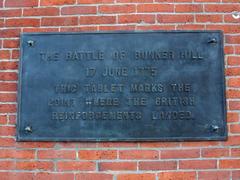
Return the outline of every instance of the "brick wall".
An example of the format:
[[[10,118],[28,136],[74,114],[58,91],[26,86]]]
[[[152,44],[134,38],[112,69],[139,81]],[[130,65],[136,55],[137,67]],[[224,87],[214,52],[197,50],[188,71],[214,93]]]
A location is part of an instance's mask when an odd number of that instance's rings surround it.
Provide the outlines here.
[[[184,180],[197,179],[211,180],[216,179],[223,180],[240,179],[240,121],[239,117],[240,109],[240,19],[237,19],[238,14],[233,12],[240,12],[240,0],[0,0],[0,180],[8,179],[15,180],[41,179],[45,180],[49,179],[104,180],[133,180],[180,179]],[[225,59],[228,106],[227,118],[229,131],[228,141],[224,142],[217,141],[207,142],[148,142],[136,143],[116,142],[87,143],[21,142],[15,142],[16,106],[19,52],[19,33],[25,32],[91,31],[120,30],[184,30],[212,30],[219,29],[224,31],[225,39]]]

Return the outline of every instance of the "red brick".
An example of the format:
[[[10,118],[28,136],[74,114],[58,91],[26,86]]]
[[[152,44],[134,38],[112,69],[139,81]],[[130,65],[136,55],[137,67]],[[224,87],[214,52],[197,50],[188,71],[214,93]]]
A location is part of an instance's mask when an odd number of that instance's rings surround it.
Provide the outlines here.
[[[4,25],[4,19],[0,19],[0,27],[3,27]]]
[[[99,4],[112,3],[115,1],[113,0],[78,0],[78,3],[81,4]]]
[[[35,151],[33,150],[23,150],[7,149],[3,149],[1,150],[0,151],[0,158],[9,158],[24,159],[34,159],[35,157]]]
[[[176,28],[178,30],[204,30],[205,28],[205,26],[201,24],[178,24]]]
[[[20,142],[22,143],[17,143],[16,147],[19,148],[53,148],[55,144],[56,143],[50,142]]]
[[[61,14],[66,15],[70,15],[81,14],[79,15],[86,14],[96,14],[97,12],[97,7],[95,6],[76,6],[74,7],[63,7],[61,10]]]
[[[240,170],[236,170],[238,171],[233,171],[232,174],[232,180],[239,180],[240,178]]]
[[[233,87],[237,88],[240,87],[240,78],[236,78],[232,77],[234,78],[229,78],[227,81],[227,86],[229,87]]]
[[[47,7],[45,8],[34,8],[24,9],[23,14],[23,16],[54,16],[59,15],[59,9],[55,7]]]
[[[135,162],[100,162],[99,165],[99,170],[102,171],[128,171],[133,170],[131,171],[137,170],[137,163]]]
[[[119,15],[119,23],[123,24],[126,23],[154,23],[155,21],[155,15],[143,14],[130,14],[132,15],[128,14],[130,15]]]
[[[74,4],[75,2],[75,0],[41,0],[41,6],[45,6],[58,5],[65,5]]]
[[[201,170],[198,174],[199,180],[227,180],[231,179],[230,176],[230,172],[224,171],[205,171],[201,172]]]
[[[136,28],[136,30],[143,30],[147,31],[148,30],[175,30],[175,26],[173,25],[141,25],[143,26],[140,25],[139,27],[139,24]]]
[[[41,172],[37,173],[34,177],[34,179],[39,180],[57,180],[55,179],[60,180],[69,180],[74,179],[74,174],[72,173],[54,173],[44,172]]]
[[[77,148],[77,143],[75,142],[59,142],[54,146],[57,147],[60,149],[62,148],[66,149],[64,148],[73,149]]]
[[[39,19],[29,18],[20,18],[16,19],[6,19],[5,25],[7,26],[5,27],[36,27],[40,26],[40,21]]]
[[[0,62],[0,70],[14,70],[18,69],[18,62],[17,62],[3,61],[5,62]]]
[[[80,142],[76,144],[77,146],[77,148],[82,148],[80,149],[84,148],[82,149],[87,148],[96,148],[97,147],[97,143],[93,142]]]
[[[117,0],[117,3],[151,3],[154,1],[152,0]]]
[[[176,159],[181,158],[179,159],[184,158],[196,158],[200,157],[200,150],[198,149],[184,149],[186,150],[182,149],[184,150],[162,150],[161,153],[161,159]]]
[[[7,160],[9,161],[0,161],[0,169],[3,170],[14,170],[15,168],[15,162],[13,161]]]
[[[0,115],[0,124],[3,125],[7,123],[7,115]]]
[[[235,55],[236,54],[240,55],[240,46],[236,46],[234,47],[235,51]]]
[[[2,29],[4,30],[0,30],[0,38],[5,38],[18,37],[20,33],[20,29]]]
[[[110,148],[121,147],[121,148],[126,147],[137,147],[138,145],[138,143],[136,142],[100,142],[98,145],[98,147]]]
[[[141,162],[140,160],[139,165],[139,170],[153,170],[151,171],[160,170],[176,170],[177,168],[177,162],[175,161],[143,161]]]
[[[238,3],[240,1],[238,0],[222,0],[222,2],[227,3]]]
[[[83,16],[81,17],[80,18],[80,24],[112,24],[116,23],[116,17],[114,16]]]
[[[182,142],[182,146],[185,147],[204,147],[202,146],[207,147],[218,146],[219,144],[219,142],[213,141],[204,141],[206,142],[203,141],[201,142]]]
[[[193,15],[179,14],[181,15],[177,14],[178,15],[174,14],[175,15],[171,14],[167,15],[168,14],[160,14],[162,15],[158,15],[157,18],[158,22],[161,23],[185,23],[192,22],[194,21],[194,17]]]
[[[240,40],[240,35],[227,35],[225,36],[226,40],[226,43],[233,44],[239,44]]]
[[[97,179],[101,180],[99,179],[104,180],[111,180],[113,179],[113,175],[109,174],[99,173],[78,173],[80,174],[76,174],[76,180],[99,180]]]
[[[174,5],[170,4],[139,4],[137,7],[137,11],[138,13],[149,12],[149,13],[154,12],[174,12]]]
[[[226,169],[239,169],[240,167],[240,159],[227,159],[225,160],[219,160],[219,168]]]
[[[57,162],[57,167],[58,171],[71,171],[75,170],[82,171],[94,171],[96,168],[96,166],[94,162],[87,161],[83,162],[75,161],[77,162],[73,161],[59,161],[61,162]]]
[[[162,172],[158,174],[159,180],[195,180],[196,178],[196,173],[194,172]]]
[[[155,179],[155,174],[146,173],[144,174],[120,174],[117,176],[117,180],[155,180],[156,178]]]
[[[19,59],[20,55],[20,51],[18,50],[12,50],[12,54],[11,58],[14,59]]]
[[[11,126],[0,126],[0,136],[15,136],[15,127]]]
[[[41,161],[17,161],[16,164],[16,170],[53,170],[53,166],[54,166],[53,162]]]
[[[15,139],[14,138],[4,137],[5,138],[0,138],[0,146],[3,147],[13,147],[15,144]]]
[[[58,28],[49,28],[43,27],[45,28],[40,27],[42,28],[25,28],[24,27],[23,32],[58,32]]]
[[[72,32],[87,31],[97,31],[97,26],[85,26],[81,27],[64,27],[59,30],[62,32]]]
[[[239,66],[240,64],[240,57],[238,56],[228,56],[227,61],[228,65],[237,66]]]
[[[219,22],[223,22],[223,17],[222,15],[218,15],[214,14],[215,15],[207,14],[208,15],[204,14],[200,14],[202,15],[196,15],[196,21],[199,22],[205,22],[203,23],[210,22],[215,23]]]
[[[235,148],[231,149],[231,156],[234,157],[240,157],[240,148]]]
[[[234,112],[228,112],[227,115],[227,122],[238,122],[239,121],[239,117],[238,113]]]
[[[16,115],[9,115],[9,119],[8,124],[11,125],[16,125]]]
[[[240,136],[228,136],[228,137],[227,141],[223,142],[222,144],[225,146],[239,146],[240,144]]]
[[[17,109],[15,104],[0,104],[0,113],[16,113],[16,111]]]
[[[3,9],[5,10],[0,10],[0,13],[1,17],[16,17],[21,16],[21,9]]]
[[[19,1],[13,0],[5,0],[5,7],[29,7],[38,6],[38,0],[17,0]]]
[[[19,40],[4,40],[3,43],[3,47],[6,48],[18,48],[19,46]]]
[[[99,30],[106,31],[113,31],[128,30],[135,30],[135,26],[133,25],[122,25],[118,26],[120,25],[117,25],[113,26],[99,26]]]
[[[240,90],[230,89],[228,90],[227,91],[227,95],[226,93],[227,98],[232,98],[233,99],[240,98]]]
[[[229,156],[229,150],[225,148],[213,148],[209,149],[205,148],[203,149],[202,150],[202,157],[225,157]]]
[[[17,79],[17,73],[13,72],[0,72],[0,80],[11,81],[16,81]]]
[[[163,148],[167,147],[165,148],[170,147],[179,147],[180,145],[180,143],[176,142],[141,142],[140,145],[140,147],[145,148],[159,148],[163,147]]]
[[[37,155],[39,159],[76,159],[76,151],[74,150],[39,150]]]
[[[227,4],[205,4],[204,7],[205,7],[205,11],[208,12],[215,12],[224,13],[228,12],[231,13],[231,12],[239,10],[240,6],[239,5]]]
[[[179,3],[192,2],[192,0],[173,0],[174,2]]]
[[[3,27],[4,25],[4,19],[0,19],[0,27]]]
[[[154,150],[120,150],[119,153],[119,158],[122,159],[159,159],[159,152]]]
[[[78,17],[55,17],[53,18],[42,18],[42,26],[64,26],[77,25],[78,23]]]
[[[194,0],[194,2],[206,2],[204,3],[209,2],[220,2],[222,0]]]
[[[0,59],[10,59],[10,51],[8,50],[0,50]]]
[[[240,124],[231,124],[230,127],[230,132],[233,133],[240,133]]]
[[[240,110],[240,101],[229,101],[229,109],[232,110]]]
[[[10,51],[8,50],[0,50],[0,59],[9,59],[10,57]]]
[[[235,76],[240,75],[240,68],[238,67],[235,67],[231,68],[226,69],[226,71],[225,71],[227,76]]]
[[[229,25],[223,24],[210,24],[208,25],[207,23],[206,28],[206,30],[221,30],[225,32],[223,33],[240,33],[240,29],[239,26],[234,24],[235,25],[231,25],[227,24]]]
[[[102,13],[109,14],[124,13],[131,13],[136,12],[136,8],[135,5],[103,5],[99,6],[99,12]]]
[[[0,174],[1,180],[33,180],[34,178],[34,173],[26,172],[0,172]]]
[[[183,13],[190,12],[202,12],[203,10],[203,6],[199,4],[176,4],[175,7],[175,12],[179,12]]]
[[[224,49],[224,53],[227,54],[234,54],[234,47],[231,45],[225,45]]]
[[[106,159],[116,159],[117,157],[117,151],[115,150],[80,150],[78,153],[78,155],[80,159],[89,160]]]
[[[0,19],[0,27],[4,27],[4,19]]]
[[[217,167],[217,161],[215,160],[180,160],[179,163],[179,169],[216,169]]]

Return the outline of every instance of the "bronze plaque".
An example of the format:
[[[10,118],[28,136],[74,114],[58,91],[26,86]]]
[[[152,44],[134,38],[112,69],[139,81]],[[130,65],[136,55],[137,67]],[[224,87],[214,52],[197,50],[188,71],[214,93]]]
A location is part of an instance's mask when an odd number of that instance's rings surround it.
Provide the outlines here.
[[[20,64],[17,139],[19,141],[158,141],[211,140],[225,140],[227,135],[226,124],[224,66],[223,43],[222,33],[218,31],[177,31],[161,32],[110,32],[88,33],[38,33],[22,34],[21,39],[21,66]]]

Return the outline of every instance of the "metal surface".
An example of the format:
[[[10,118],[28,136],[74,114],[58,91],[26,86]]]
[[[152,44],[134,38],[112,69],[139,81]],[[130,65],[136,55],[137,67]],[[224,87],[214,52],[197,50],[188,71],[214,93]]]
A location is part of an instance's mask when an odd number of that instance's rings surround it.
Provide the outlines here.
[[[21,60],[19,74],[17,141],[158,141],[213,140],[226,140],[227,133],[226,124],[223,39],[221,31],[175,31],[161,32],[114,32],[92,33],[41,33],[21,34]]]

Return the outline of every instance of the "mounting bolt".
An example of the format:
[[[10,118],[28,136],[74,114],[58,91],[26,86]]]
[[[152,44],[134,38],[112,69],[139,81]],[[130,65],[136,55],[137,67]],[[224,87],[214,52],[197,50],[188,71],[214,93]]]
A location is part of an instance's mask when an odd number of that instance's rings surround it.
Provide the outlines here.
[[[27,42],[29,47],[33,47],[34,45],[34,41],[30,40],[28,41]]]
[[[213,132],[217,132],[219,130],[219,126],[215,125],[211,125],[211,129]]]
[[[210,44],[216,44],[217,43],[217,39],[216,38],[212,38],[207,42]]]
[[[233,12],[232,13],[232,17],[235,19],[240,19],[240,12],[236,11],[235,11]]]
[[[30,126],[26,126],[24,130],[29,133],[32,133],[32,127]]]

